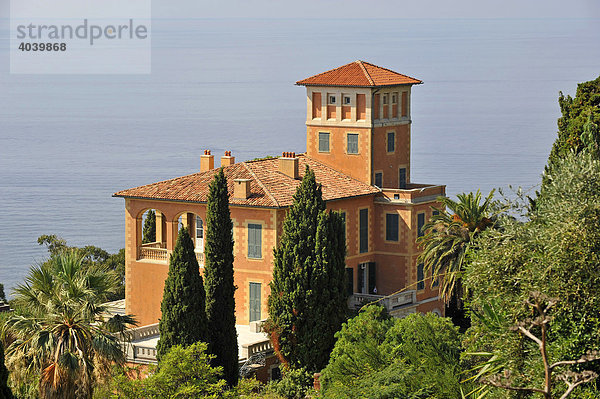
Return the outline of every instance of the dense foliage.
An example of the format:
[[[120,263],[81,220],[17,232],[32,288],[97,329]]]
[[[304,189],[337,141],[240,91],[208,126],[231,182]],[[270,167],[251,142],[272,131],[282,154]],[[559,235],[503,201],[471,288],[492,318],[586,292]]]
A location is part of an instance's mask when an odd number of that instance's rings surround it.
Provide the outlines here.
[[[206,314],[208,326],[209,341],[209,352],[214,355],[213,365],[222,367],[226,381],[231,386],[236,386],[238,379],[238,351],[237,334],[235,326],[235,305],[234,294],[235,290],[233,266],[233,247],[232,222],[229,209],[229,200],[227,188],[227,181],[221,167],[210,184],[207,203],[205,249],[205,265],[204,273],[206,297]]]
[[[207,341],[205,302],[205,294],[202,277],[199,272],[199,266],[195,255],[193,243],[188,232],[187,228],[182,228],[179,232],[173,252],[170,257],[168,274],[164,287],[163,298],[161,304],[161,318],[159,322],[160,338],[157,345],[157,357],[159,362],[172,346],[179,345],[187,346],[200,341]]]
[[[493,350],[513,373],[516,382],[522,385],[536,385],[541,365],[532,344],[519,335],[510,333],[510,326],[530,316],[530,310],[525,301],[532,292],[541,292],[558,300],[554,308],[552,326],[548,333],[550,358],[555,360],[577,359],[588,350],[600,349],[600,275],[598,268],[600,261],[600,161],[585,152],[578,155],[571,154],[550,170],[552,176],[528,221],[520,221],[504,216],[502,231],[490,230],[482,234],[477,241],[478,250],[472,254],[471,265],[466,272],[465,284],[472,296],[472,307],[476,312],[492,305],[500,316],[496,328],[476,320],[470,332],[470,348],[474,351]],[[588,366],[600,371],[600,364]],[[592,388],[578,388],[579,392]]]
[[[156,241],[156,214],[154,210],[149,210],[146,214],[146,216],[143,227],[142,243],[151,243]]]
[[[1,340],[0,343],[0,399],[12,399],[12,393],[8,385],[8,371],[5,365],[4,358],[4,348]]]
[[[432,314],[425,315],[413,314],[403,319],[390,318],[382,307],[371,305],[356,317],[348,321],[336,335],[337,340],[329,363],[322,373],[321,379],[324,398],[433,398],[442,398],[455,399],[460,397],[460,386],[459,381],[460,335],[449,319],[440,318]]]
[[[125,298],[125,250],[121,249],[115,254],[109,253],[103,249],[92,245],[81,247],[69,246],[65,240],[53,234],[51,235],[41,235],[37,240],[39,245],[45,245],[48,251],[51,256],[58,255],[62,253],[76,251],[82,258],[82,262],[85,268],[89,267],[93,265],[104,267],[111,271],[117,273],[119,285],[116,291],[108,295],[107,300],[112,301]]]
[[[0,283],[0,301],[2,301],[6,302],[6,297],[4,289],[4,285]]]
[[[318,371],[327,364],[329,353],[334,343],[334,333],[338,330],[345,319],[346,305],[344,270],[345,245],[341,217],[337,214],[330,214],[326,211],[320,187],[317,183],[313,172],[307,167],[304,177],[294,196],[294,201],[284,222],[283,233],[279,246],[274,250],[274,260],[273,279],[270,285],[271,293],[268,300],[269,318],[267,325],[275,349],[282,362],[293,368],[304,368],[311,372]]]
[[[102,303],[118,289],[118,277],[115,272],[97,264],[86,265],[78,252],[71,251],[53,255],[47,262],[32,268],[24,283],[15,287],[13,304],[15,312],[6,322],[5,333],[11,336],[13,341],[6,351],[16,374],[22,378],[27,374],[39,377],[39,391],[41,396],[47,398],[87,398],[91,396],[98,377],[109,364],[123,362],[124,358],[121,346],[111,333],[119,328],[125,328],[123,322],[131,326],[134,322],[132,318],[119,316],[118,320],[105,319]]]
[[[457,195],[457,202],[447,197],[439,197],[438,200],[442,205],[441,209],[434,208],[437,212],[423,227],[424,235],[417,240],[424,250],[419,257],[419,261],[424,263],[426,274],[431,270],[432,278],[432,285],[435,280],[440,282],[440,296],[446,304],[446,315],[453,317],[454,322],[464,327],[468,327],[468,319],[464,318],[462,278],[466,265],[465,259],[475,237],[480,233],[493,225],[495,217],[493,213],[494,202],[492,201],[494,190],[484,200],[478,189],[476,193],[463,193]]]
[[[588,147],[590,143],[582,134],[584,131],[584,126],[590,122],[597,126],[600,125],[600,76],[597,79],[579,84],[574,99],[570,96],[564,96],[561,91],[558,102],[561,110],[561,116],[558,120],[558,137],[554,143],[549,157],[548,166],[552,167],[571,151],[578,153],[584,148]]]

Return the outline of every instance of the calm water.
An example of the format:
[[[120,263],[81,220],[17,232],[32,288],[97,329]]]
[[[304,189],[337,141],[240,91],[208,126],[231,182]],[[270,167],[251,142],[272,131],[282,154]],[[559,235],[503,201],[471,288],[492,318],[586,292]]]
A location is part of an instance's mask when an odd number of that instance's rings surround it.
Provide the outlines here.
[[[292,84],[297,80],[360,58],[421,79],[426,83],[413,89],[412,181],[447,184],[448,194],[510,185],[531,187],[537,184],[556,132],[558,90],[573,94],[577,83],[595,78],[600,74],[600,20],[422,20],[165,20],[153,22],[153,73],[148,76],[26,76],[9,75],[8,40],[0,40],[0,280],[9,290],[26,275],[28,266],[46,256],[35,240],[41,234],[57,233],[74,245],[93,244],[114,252],[124,246],[124,200],[110,197],[117,190],[191,173],[199,169],[199,156],[206,147],[218,155],[230,149],[239,161],[284,151],[302,152],[305,148],[305,90]],[[7,20],[3,20],[1,37],[7,38]]]

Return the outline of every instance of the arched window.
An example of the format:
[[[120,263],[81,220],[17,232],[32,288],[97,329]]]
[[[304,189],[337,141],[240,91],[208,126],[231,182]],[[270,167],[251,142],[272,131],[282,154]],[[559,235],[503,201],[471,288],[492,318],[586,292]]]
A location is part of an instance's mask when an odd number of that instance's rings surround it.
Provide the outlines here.
[[[203,223],[202,219],[198,216],[196,216],[195,241],[196,251],[200,252],[204,252],[204,234]]]

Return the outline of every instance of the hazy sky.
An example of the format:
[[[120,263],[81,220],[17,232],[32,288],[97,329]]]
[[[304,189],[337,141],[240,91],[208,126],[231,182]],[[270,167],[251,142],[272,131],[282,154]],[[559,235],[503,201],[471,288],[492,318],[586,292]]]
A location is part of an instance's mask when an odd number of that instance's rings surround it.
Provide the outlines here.
[[[600,0],[298,0],[294,1],[256,0],[152,0],[152,13],[155,18],[223,18],[231,17],[238,18],[248,17],[253,18],[557,18],[561,17],[574,18],[600,18]],[[7,18],[10,0],[0,0],[0,17]]]
[[[263,0],[223,0],[219,1],[189,0],[153,0],[153,17],[208,17],[212,18],[231,17],[320,18],[483,18],[511,18],[600,17],[600,0],[594,0],[307,0],[285,1]]]

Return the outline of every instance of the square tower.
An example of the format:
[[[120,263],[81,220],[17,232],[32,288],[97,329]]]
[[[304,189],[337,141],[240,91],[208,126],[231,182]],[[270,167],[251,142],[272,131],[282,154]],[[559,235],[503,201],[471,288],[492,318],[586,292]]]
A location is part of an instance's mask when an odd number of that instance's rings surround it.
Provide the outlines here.
[[[413,85],[422,83],[420,80],[359,60],[296,82],[307,88],[307,154],[360,181],[383,188],[405,188],[410,181],[410,107],[411,89]]]

